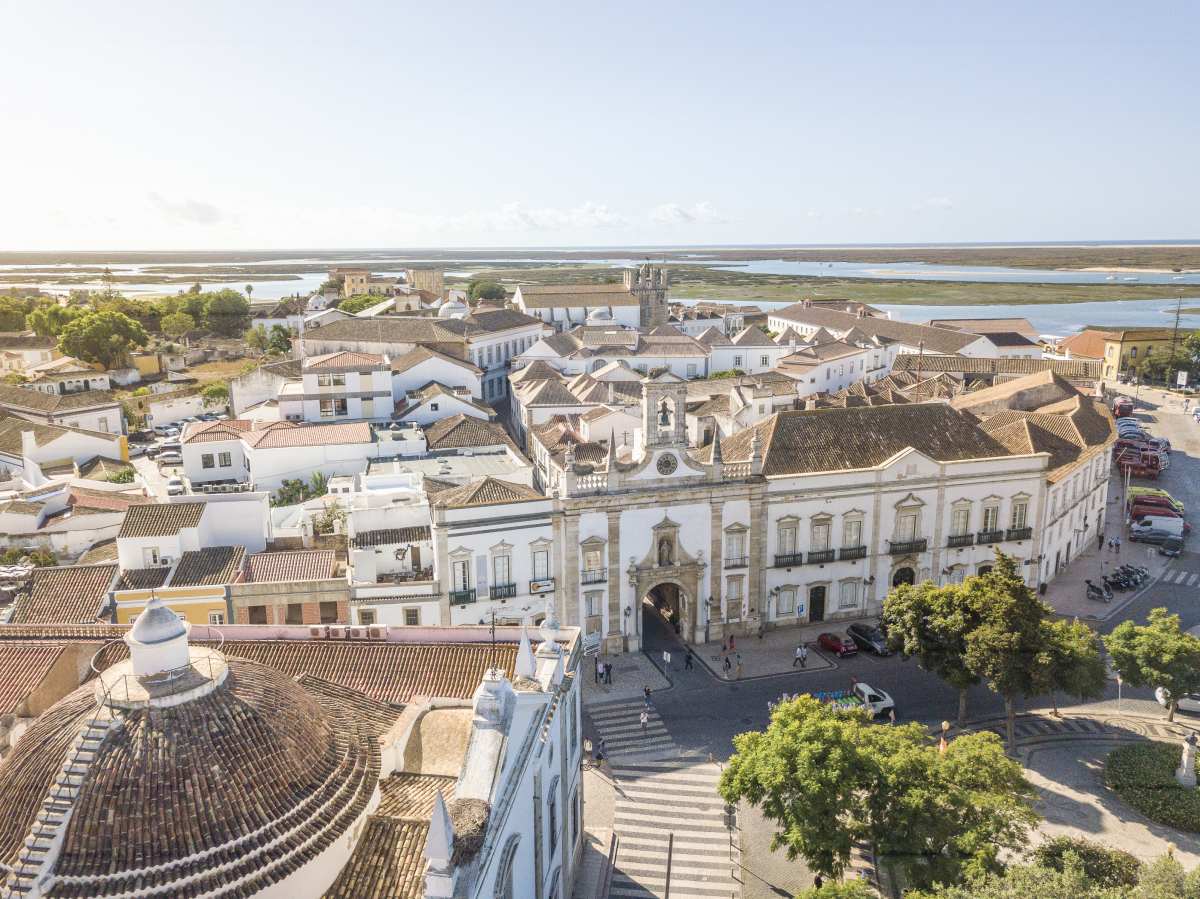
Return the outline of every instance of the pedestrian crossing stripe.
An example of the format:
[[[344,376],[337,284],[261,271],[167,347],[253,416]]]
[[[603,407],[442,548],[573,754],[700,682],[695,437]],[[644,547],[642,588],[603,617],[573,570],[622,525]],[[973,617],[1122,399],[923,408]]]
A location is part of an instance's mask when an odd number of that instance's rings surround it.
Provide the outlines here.
[[[608,704],[587,709],[587,713],[599,734],[610,757],[635,754],[668,753],[677,748],[656,709],[645,707],[642,701],[631,701],[626,703]],[[648,713],[645,725],[640,720],[644,709]]]

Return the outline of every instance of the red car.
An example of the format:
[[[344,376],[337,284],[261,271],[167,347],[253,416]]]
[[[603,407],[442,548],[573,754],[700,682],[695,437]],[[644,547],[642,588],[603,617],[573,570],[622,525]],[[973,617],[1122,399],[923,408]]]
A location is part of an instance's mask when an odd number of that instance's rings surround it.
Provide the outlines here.
[[[854,641],[847,636],[827,632],[819,635],[818,642],[819,646],[834,653],[839,657],[856,654],[858,649]]]
[[[1173,506],[1138,502],[1132,506],[1129,517],[1133,520],[1151,516],[1155,516],[1177,518],[1184,518]]]

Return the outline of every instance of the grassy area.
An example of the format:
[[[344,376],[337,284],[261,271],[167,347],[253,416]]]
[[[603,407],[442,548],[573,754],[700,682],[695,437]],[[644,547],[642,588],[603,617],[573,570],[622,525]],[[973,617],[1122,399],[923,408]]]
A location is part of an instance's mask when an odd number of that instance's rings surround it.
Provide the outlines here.
[[[770,275],[692,265],[671,267],[671,297],[675,299],[705,299],[777,302],[796,302],[806,297],[851,299],[871,303],[934,305],[1006,305],[1087,302],[1170,298],[1182,290],[1200,294],[1200,287],[1176,287],[1163,285],[1093,284],[1040,284],[821,278],[785,275]],[[621,281],[621,269],[600,265],[565,265],[498,268],[479,272],[472,277],[498,281],[511,289],[519,284],[548,284]]]

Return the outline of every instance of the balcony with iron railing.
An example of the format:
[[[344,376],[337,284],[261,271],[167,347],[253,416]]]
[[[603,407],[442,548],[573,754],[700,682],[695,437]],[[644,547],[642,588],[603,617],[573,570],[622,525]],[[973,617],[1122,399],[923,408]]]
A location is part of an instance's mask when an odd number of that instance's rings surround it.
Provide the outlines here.
[[[978,544],[982,545],[987,544],[993,544],[1004,540],[1004,531],[997,529],[994,530],[986,530],[978,532]]]
[[[967,547],[974,544],[975,534],[966,533],[968,534],[949,535],[947,539],[947,548],[958,548]]]
[[[516,583],[511,583],[507,584],[494,584],[490,586],[490,599],[502,599],[514,597],[517,592],[517,587]]]
[[[809,552],[807,558],[808,564],[821,564],[834,561],[836,553],[834,549],[825,549],[827,550],[813,551]]]
[[[917,538],[908,540],[898,541],[889,540],[889,554],[894,555],[917,553],[926,551],[928,542],[926,538]]]
[[[607,568],[596,568],[594,569],[586,569],[582,571],[582,584],[593,584],[604,583],[607,579]]]
[[[1032,532],[1032,527],[1023,527],[1021,528],[1011,528],[1006,531],[1006,540],[1011,541],[1020,541],[1031,538]]]
[[[473,588],[465,588],[467,589],[453,590],[449,592],[450,603],[454,605],[464,605],[476,602],[476,590]]]
[[[731,556],[724,559],[724,568],[729,569],[735,569],[748,567],[749,556]]]
[[[840,561],[864,559],[867,553],[867,548],[864,544],[859,546],[847,547],[841,548],[838,552],[838,556]]]
[[[789,553],[787,554],[776,554],[775,557],[774,567],[790,567],[803,565],[803,553]]]

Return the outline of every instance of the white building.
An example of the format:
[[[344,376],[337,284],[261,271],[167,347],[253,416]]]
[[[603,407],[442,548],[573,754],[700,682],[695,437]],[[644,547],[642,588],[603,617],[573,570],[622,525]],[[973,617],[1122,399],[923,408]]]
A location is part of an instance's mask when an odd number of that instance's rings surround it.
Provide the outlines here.
[[[282,420],[317,422],[390,419],[394,408],[390,362],[386,356],[372,353],[338,351],[304,358],[302,365],[301,381],[283,384],[278,394],[280,416]]]
[[[167,502],[133,505],[127,511],[117,541],[118,562],[122,571],[172,566],[186,552],[219,546],[239,546],[252,553],[264,550],[269,534],[269,496],[264,493],[244,493],[231,495],[200,497],[171,497]]]
[[[667,297],[669,278],[667,270],[652,267],[648,263],[638,268],[625,270],[622,284],[577,284],[534,286],[518,286],[513,297],[513,305],[525,314],[539,318],[556,331],[563,332],[585,323],[599,314],[619,327],[650,328],[666,323],[669,316]]]
[[[31,421],[114,434],[124,434],[124,415],[119,402],[111,392],[99,390],[88,390],[72,393],[46,393],[39,390],[0,384],[0,409],[11,415]]]
[[[482,382],[483,370],[474,364],[463,359],[421,346],[391,358],[393,401],[399,405],[409,393],[435,382],[451,388],[464,388],[474,398],[483,398]]]

